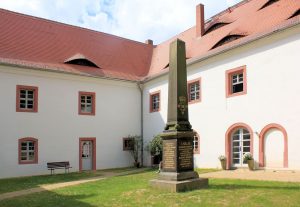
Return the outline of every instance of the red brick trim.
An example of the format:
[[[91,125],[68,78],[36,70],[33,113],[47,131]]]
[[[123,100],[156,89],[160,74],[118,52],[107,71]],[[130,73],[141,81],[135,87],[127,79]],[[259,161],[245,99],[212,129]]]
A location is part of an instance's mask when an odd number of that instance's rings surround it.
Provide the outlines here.
[[[240,67],[228,70],[225,73],[225,84],[226,94],[226,98],[242,95],[247,94],[247,78],[246,69],[246,65],[242,66],[240,66]],[[238,93],[232,93],[232,75],[236,74],[239,73],[243,73],[243,91]]]
[[[200,154],[200,137],[198,133],[194,130],[195,135],[198,137],[198,150],[195,150],[194,148],[194,154]]]
[[[16,112],[38,112],[38,87],[34,86],[17,85],[16,88]],[[24,109],[20,108],[20,90],[23,90],[21,89],[29,90],[33,90],[34,92],[34,96],[33,109]]]
[[[95,116],[96,102],[96,94],[95,92],[91,92],[79,91],[78,100],[78,114],[81,115],[88,115]],[[90,113],[86,112],[82,112],[81,109],[81,96],[84,96],[82,95],[92,96],[92,112]]]
[[[253,131],[250,126],[244,123],[237,123],[232,125],[231,125],[226,132],[225,137],[225,154],[227,159],[226,162],[226,169],[230,169],[232,164],[232,159],[231,150],[232,152],[231,145],[231,136],[234,131],[239,128],[244,128],[248,130],[250,134],[250,151],[253,156]]]
[[[82,150],[81,143],[84,141],[91,141],[92,143],[92,154],[93,158],[92,163],[92,170],[96,170],[96,138],[94,137],[90,138],[79,138],[79,171],[82,171]]]
[[[161,99],[160,90],[152,93],[150,93],[149,100],[150,109],[150,113],[157,112],[159,112],[161,108]],[[159,108],[156,110],[153,109],[152,104],[153,100],[153,96],[154,96],[157,95],[159,96]]]
[[[283,133],[284,139],[284,152],[283,157],[284,155],[284,161],[283,166],[284,168],[288,168],[288,137],[287,132],[284,127],[280,125],[275,123],[270,123],[272,124],[269,124],[262,129],[259,135],[259,166],[261,167],[265,167],[265,158],[264,160],[265,152],[265,145],[264,147],[265,141],[265,134],[271,129],[277,129]]]
[[[30,137],[26,137],[24,138],[20,138],[18,141],[18,163],[21,164],[37,164],[38,162],[38,139]],[[27,141],[31,141],[35,143],[34,146],[34,160],[32,161],[27,161],[21,160],[21,144],[22,142],[26,142]]]
[[[188,104],[192,104],[196,103],[201,102],[202,95],[201,78],[196,78],[198,79],[194,79],[187,82],[188,86],[187,89],[188,87]],[[193,100],[191,102],[190,95],[190,88],[192,84],[196,83],[198,82],[199,84],[199,99]]]

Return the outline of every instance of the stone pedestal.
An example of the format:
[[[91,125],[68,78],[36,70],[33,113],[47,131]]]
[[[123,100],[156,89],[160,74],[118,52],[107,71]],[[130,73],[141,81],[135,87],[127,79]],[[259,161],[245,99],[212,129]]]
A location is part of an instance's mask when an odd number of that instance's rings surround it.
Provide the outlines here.
[[[159,173],[158,178],[150,181],[150,185],[156,188],[167,190],[171,192],[179,192],[192,190],[197,189],[204,188],[208,186],[208,178],[199,178],[198,173],[193,170],[193,138],[194,134],[193,131],[184,131],[168,130],[161,134],[163,141],[163,156],[162,171]]]

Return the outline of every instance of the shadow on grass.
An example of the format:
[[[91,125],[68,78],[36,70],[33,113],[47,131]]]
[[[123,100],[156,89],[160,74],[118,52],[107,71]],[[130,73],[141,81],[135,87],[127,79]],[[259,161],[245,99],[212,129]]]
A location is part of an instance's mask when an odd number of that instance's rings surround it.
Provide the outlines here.
[[[64,174],[45,175],[35,176],[20,177],[16,178],[0,179],[0,194],[15,191],[21,190],[38,187],[41,185],[47,184],[51,184],[63,182],[73,181],[88,178],[97,177],[102,175],[102,172],[87,171],[85,172],[75,172]]]
[[[63,207],[89,207],[93,206],[88,203],[83,201],[84,200],[89,199],[87,198],[95,196],[93,195],[65,195],[59,194],[49,191],[44,191],[46,192],[39,193],[8,199],[7,199],[0,201],[0,206],[3,207],[14,207],[18,206],[27,207],[52,207],[56,206]]]
[[[299,192],[300,188],[300,185],[296,186],[288,186],[277,184],[279,185],[255,185],[237,184],[209,184],[209,187],[206,189],[213,190],[251,190],[298,190]]]

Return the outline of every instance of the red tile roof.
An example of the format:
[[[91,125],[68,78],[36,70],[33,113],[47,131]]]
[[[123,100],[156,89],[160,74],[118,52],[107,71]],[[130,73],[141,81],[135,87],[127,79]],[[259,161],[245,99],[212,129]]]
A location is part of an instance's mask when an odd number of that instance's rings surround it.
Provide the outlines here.
[[[66,73],[72,73],[81,75],[122,79],[136,81],[155,76],[166,72],[166,68],[169,60],[169,45],[174,39],[179,38],[186,42],[187,57],[193,59],[206,56],[252,40],[265,34],[273,32],[282,27],[300,23],[300,17],[298,16],[288,20],[300,7],[300,0],[281,0],[269,6],[262,9],[260,8],[269,0],[244,0],[244,1],[216,15],[205,23],[206,30],[217,23],[230,23],[226,25],[206,34],[201,37],[196,37],[196,28],[193,27],[156,46],[137,42],[119,37],[78,27],[68,25],[43,19],[16,13],[0,9],[0,64],[6,64],[45,70],[49,70]],[[100,68],[67,64],[63,63],[72,60],[77,57],[85,58]],[[216,48],[212,49],[218,42],[228,35],[244,35],[244,37]]]

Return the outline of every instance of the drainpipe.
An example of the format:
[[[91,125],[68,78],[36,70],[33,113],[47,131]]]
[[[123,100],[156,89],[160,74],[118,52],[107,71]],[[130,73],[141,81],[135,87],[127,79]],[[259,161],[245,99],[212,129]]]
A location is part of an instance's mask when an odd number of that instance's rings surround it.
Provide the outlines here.
[[[143,154],[144,149],[143,134],[143,84],[140,82],[137,83],[137,84],[140,91],[141,97],[141,109],[140,107],[141,114],[141,118],[140,116],[141,120],[141,166],[143,166],[143,156],[144,152]]]

